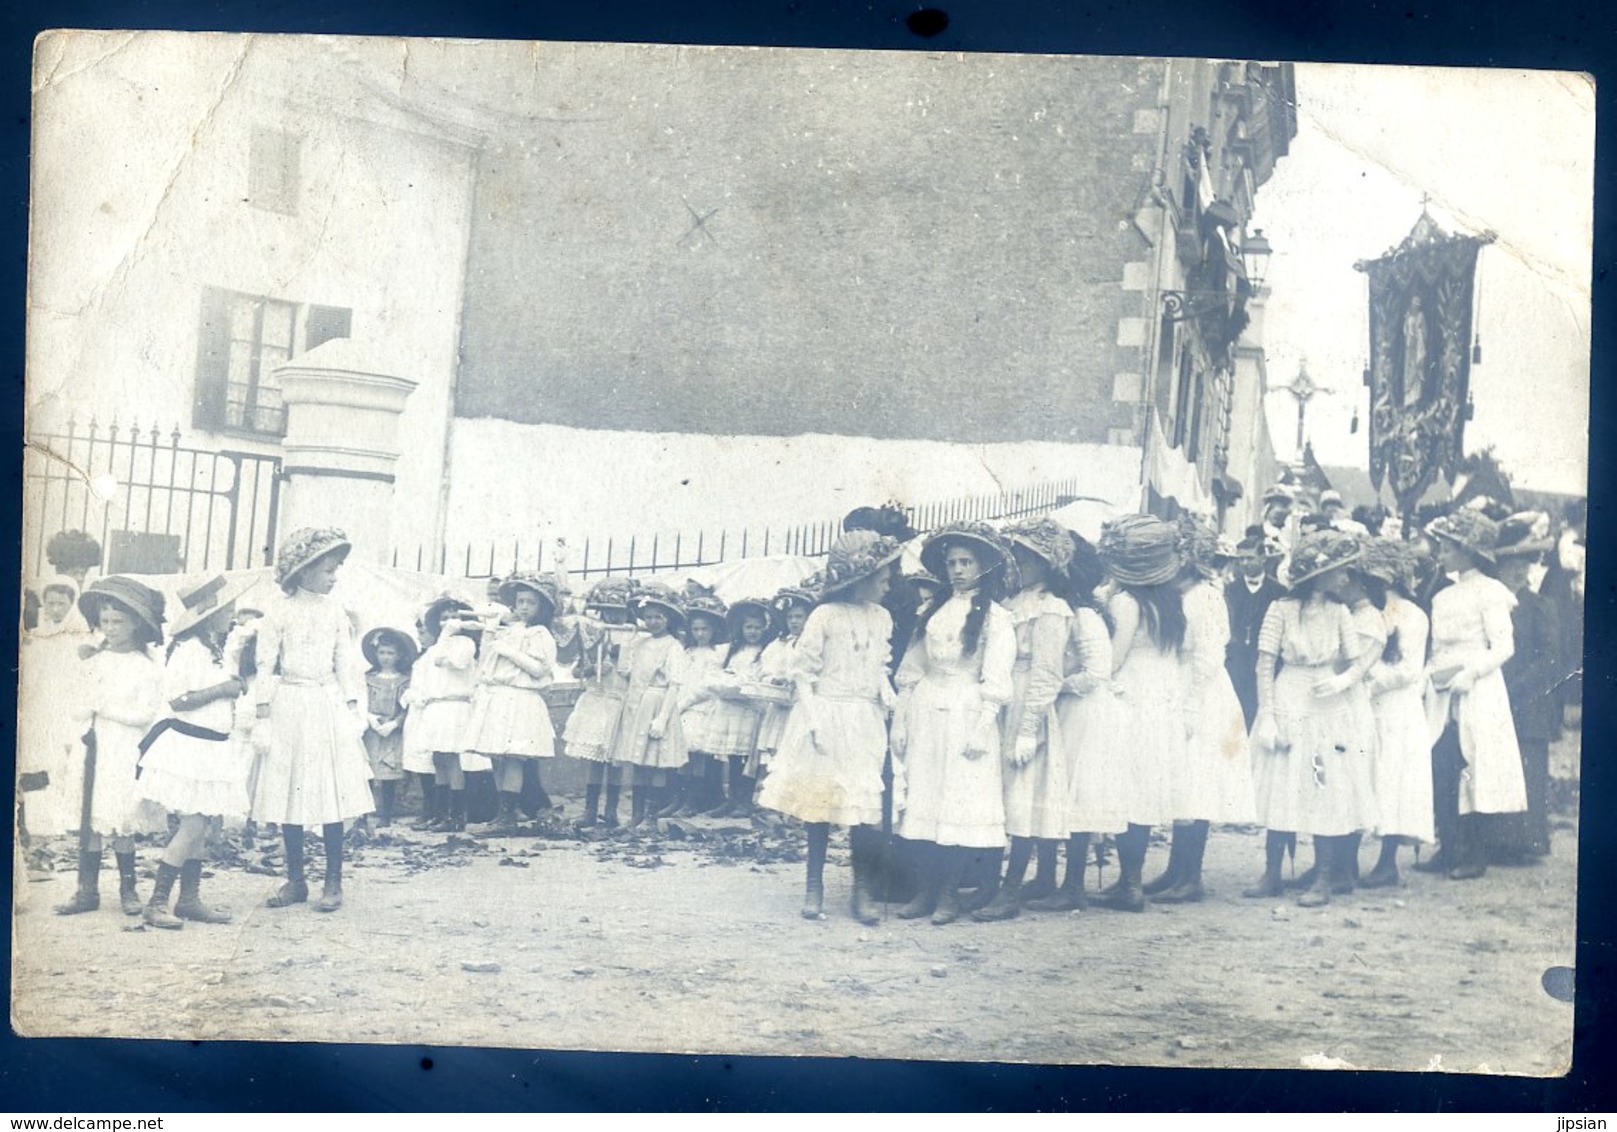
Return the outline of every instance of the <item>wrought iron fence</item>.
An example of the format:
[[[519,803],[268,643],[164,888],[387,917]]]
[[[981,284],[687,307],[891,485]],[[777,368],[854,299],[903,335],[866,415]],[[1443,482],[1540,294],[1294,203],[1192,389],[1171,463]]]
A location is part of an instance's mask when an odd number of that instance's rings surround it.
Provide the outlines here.
[[[24,454],[24,569],[36,574],[48,569],[45,551],[50,538],[62,530],[81,529],[97,539],[103,550],[102,572],[174,573],[262,566],[272,561],[280,483],[280,458],[254,453],[182,446],[178,426],[165,434],[156,425],[143,432],[138,425],[101,427],[93,420],[85,427],[71,420],[63,433],[30,433]]]
[[[737,558],[781,554],[814,557],[825,555],[841,530],[841,518],[820,521],[682,533],[585,539],[567,543],[566,570],[575,576],[627,575],[688,570]],[[547,564],[545,540],[537,535],[526,541],[518,537],[468,544],[393,552],[392,563],[396,567],[476,578],[501,576],[523,570],[541,571],[556,568],[553,553]],[[923,533],[957,521],[1013,519],[1047,512],[1083,495],[1077,478],[1038,483],[1021,489],[930,502],[906,508],[912,526]]]

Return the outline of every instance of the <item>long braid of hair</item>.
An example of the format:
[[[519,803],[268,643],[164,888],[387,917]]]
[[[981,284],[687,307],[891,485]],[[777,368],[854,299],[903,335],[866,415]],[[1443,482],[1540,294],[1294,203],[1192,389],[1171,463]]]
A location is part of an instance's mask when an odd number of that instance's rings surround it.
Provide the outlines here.
[[[971,607],[962,627],[961,640],[964,653],[969,656],[976,652],[981,643],[981,637],[990,606],[994,600],[986,576],[971,594]],[[917,619],[913,639],[918,642],[923,641],[931,619],[949,600],[949,594],[940,593],[922,610]]]
[[[970,610],[962,628],[962,643],[964,654],[968,656],[974,655],[980,646],[983,629],[992,600],[985,579],[972,593]]]

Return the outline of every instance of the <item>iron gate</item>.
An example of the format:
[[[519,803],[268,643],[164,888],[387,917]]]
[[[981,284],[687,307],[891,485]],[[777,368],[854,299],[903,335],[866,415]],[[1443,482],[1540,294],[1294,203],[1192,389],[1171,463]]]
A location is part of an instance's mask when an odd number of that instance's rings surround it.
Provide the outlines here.
[[[79,529],[97,539],[103,549],[102,573],[184,573],[263,566],[272,561],[280,483],[281,458],[257,453],[181,446],[178,426],[165,436],[156,425],[144,433],[136,424],[123,429],[115,422],[103,429],[93,420],[85,428],[70,420],[64,432],[29,434],[24,455],[24,570],[31,575],[52,572],[44,553],[50,538],[62,530]]]

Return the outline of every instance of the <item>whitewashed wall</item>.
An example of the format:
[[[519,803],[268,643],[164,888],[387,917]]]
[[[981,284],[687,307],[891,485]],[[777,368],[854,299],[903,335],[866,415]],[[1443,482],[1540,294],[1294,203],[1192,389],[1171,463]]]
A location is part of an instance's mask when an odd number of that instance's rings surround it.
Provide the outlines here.
[[[1040,443],[976,445],[816,435],[789,437],[725,437],[669,433],[606,432],[482,419],[454,421],[446,534],[451,558],[468,544],[485,547],[492,541],[566,538],[576,553],[583,539],[685,535],[750,528],[755,541],[766,523],[777,531],[790,524],[837,519],[853,508],[895,498],[909,505],[1029,487],[1043,481],[1078,478],[1080,490],[1130,510],[1138,504],[1141,454],[1137,447]],[[401,561],[413,560],[414,546],[400,542]]]
[[[475,138],[412,117],[360,83],[379,44],[335,40],[326,66],[293,68],[296,57],[288,40],[70,33],[42,43],[36,77],[35,155],[29,309],[29,428],[57,431],[70,416],[163,428],[180,425],[182,444],[276,453],[274,441],[194,429],[192,418],[203,288],[212,286],[292,301],[352,309],[352,338],[374,350],[381,367],[421,384],[400,422],[405,450],[420,457],[400,463],[397,488],[399,535],[429,539],[437,527],[448,397],[455,361],[475,158]],[[263,210],[247,202],[249,140],[254,126],[284,129],[302,136],[299,202],[294,216]]]

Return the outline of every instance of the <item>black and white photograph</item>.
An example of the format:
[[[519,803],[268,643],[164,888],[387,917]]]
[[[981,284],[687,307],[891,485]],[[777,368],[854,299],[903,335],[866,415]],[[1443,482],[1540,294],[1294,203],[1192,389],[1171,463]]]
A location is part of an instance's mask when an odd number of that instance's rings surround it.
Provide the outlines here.
[[[1595,85],[1573,72],[1192,58],[61,30],[34,44],[11,1015],[21,1036],[388,1044],[1116,1066],[1370,1070],[1559,1077],[1572,1065],[1588,480]]]

